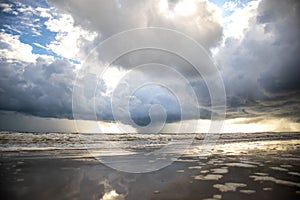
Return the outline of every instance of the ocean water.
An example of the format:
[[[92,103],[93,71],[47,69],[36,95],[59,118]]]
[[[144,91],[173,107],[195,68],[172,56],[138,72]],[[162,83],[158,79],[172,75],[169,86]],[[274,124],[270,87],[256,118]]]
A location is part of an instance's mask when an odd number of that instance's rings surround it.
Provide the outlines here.
[[[114,145],[114,144],[133,151],[139,149],[156,149],[161,148],[173,142],[187,141],[191,144],[192,148],[203,145],[203,140],[206,143],[213,143],[212,146],[216,149],[222,148],[238,151],[241,147],[247,150],[253,146],[253,148],[262,148],[272,145],[272,141],[277,148],[298,148],[300,137],[300,133],[291,133],[287,132],[277,133],[233,133],[213,134],[216,138],[205,141],[207,134],[145,134],[129,133],[113,134],[77,133],[44,133],[14,132],[2,131],[0,134],[0,152],[12,151],[62,150],[85,149],[94,144],[101,146],[101,144],[111,144],[111,149]],[[291,143],[294,145],[287,145],[290,147],[283,147],[285,143]],[[278,143],[282,143],[281,147],[278,146]],[[187,152],[192,153],[188,148]]]

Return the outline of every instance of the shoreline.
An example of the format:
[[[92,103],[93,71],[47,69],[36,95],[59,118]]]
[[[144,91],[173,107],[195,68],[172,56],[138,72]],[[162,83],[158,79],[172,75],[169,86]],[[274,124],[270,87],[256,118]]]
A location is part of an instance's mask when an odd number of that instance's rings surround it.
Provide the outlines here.
[[[17,200],[22,199],[51,199],[106,200],[110,199],[119,200],[152,199],[161,200],[170,199],[191,200],[195,199],[209,200],[216,200],[221,199],[225,200],[240,199],[252,200],[258,199],[275,200],[300,199],[300,139],[285,139],[277,140],[242,141],[218,143],[209,156],[199,156],[197,152],[200,144],[198,140],[192,144],[189,152],[184,154],[169,165],[161,169],[146,173],[129,173],[118,171],[107,166],[92,156],[86,149],[64,149],[1,152],[0,163],[0,191],[1,199]],[[111,158],[117,158],[113,154]]]

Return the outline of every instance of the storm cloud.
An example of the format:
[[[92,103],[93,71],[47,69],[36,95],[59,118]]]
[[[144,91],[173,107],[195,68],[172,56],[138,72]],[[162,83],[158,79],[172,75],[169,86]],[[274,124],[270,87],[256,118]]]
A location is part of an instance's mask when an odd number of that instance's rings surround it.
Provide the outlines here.
[[[222,76],[226,90],[227,100],[227,118],[252,117],[261,117],[290,118],[294,121],[299,122],[300,94],[300,56],[300,43],[299,39],[300,31],[299,21],[300,17],[300,2],[296,0],[261,0],[254,14],[249,19],[248,25],[243,31],[243,38],[227,37],[222,44],[224,28],[216,15],[217,7],[207,1],[193,1],[193,6],[187,16],[179,7],[186,2],[178,0],[166,1],[151,0],[139,1],[127,0],[123,1],[103,0],[71,0],[61,1],[51,0],[50,5],[54,6],[60,12],[72,16],[74,29],[69,30],[81,30],[81,34],[73,45],[79,56],[78,63],[71,59],[74,55],[63,57],[64,53],[59,56],[33,54],[31,47],[20,42],[17,37],[13,37],[6,33],[1,33],[1,41],[0,46],[3,52],[0,62],[0,110],[17,112],[42,117],[49,117],[73,119],[72,102],[73,88],[76,78],[85,90],[82,100],[82,107],[78,108],[86,120],[96,120],[111,121],[115,120],[112,105],[113,86],[110,82],[119,82],[121,77],[137,66],[153,62],[167,65],[176,70],[187,79],[197,98],[195,103],[191,93],[187,93],[187,88],[169,73],[164,73],[158,68],[151,71],[136,70],[118,86],[119,91],[125,92],[138,83],[149,82],[155,77],[159,77],[176,89],[179,95],[186,94],[183,102],[178,102],[174,95],[164,88],[159,86],[150,86],[136,91],[129,102],[129,112],[134,122],[139,125],[144,126],[150,122],[149,110],[154,105],[162,105],[165,109],[167,122],[173,122],[187,119],[210,118],[212,113],[210,95],[203,77],[194,69],[192,65],[182,58],[169,52],[146,49],[129,53],[120,57],[111,64],[112,73],[105,78],[99,80],[95,74],[87,74],[83,77],[77,77],[80,66],[93,48],[113,35],[129,29],[149,27],[158,27],[170,29],[181,32],[192,38],[202,46],[212,56],[211,49],[219,49],[213,56]],[[115,98],[115,106],[121,108],[124,103],[121,92]],[[98,67],[103,68],[106,60],[97,60]],[[182,110],[191,113],[189,117],[182,119]],[[199,109],[202,115],[194,115],[194,109]],[[113,54],[115,49],[107,49],[107,54]],[[181,49],[189,53],[194,49]],[[92,40],[87,39],[89,34],[93,35]],[[156,35],[143,35],[150,38]],[[130,44],[137,41],[125,41]],[[131,123],[123,119],[124,124]],[[68,36],[72,39],[72,35],[68,32]],[[53,46],[45,46],[48,50]],[[55,19],[50,17],[48,22]],[[64,34],[58,35],[63,39]]]
[[[72,113],[71,100],[73,83],[75,78],[74,67],[68,60],[56,60],[51,63],[50,64],[41,58],[36,61],[37,62],[31,64],[19,62],[1,62],[0,73],[1,73],[0,82],[1,87],[0,96],[0,110],[15,111],[31,115],[43,117],[72,118]]]
[[[100,1],[94,0],[82,1],[78,0],[72,1],[61,1],[51,0],[57,7],[66,12],[70,13],[77,23],[84,27],[98,32],[101,41],[119,32],[134,28],[153,27],[160,27],[172,29],[183,32],[199,42],[201,44],[207,49],[218,45],[222,36],[222,27],[213,14],[217,11],[206,1],[193,1],[191,9],[195,12],[186,16],[184,13],[177,15],[173,13],[176,12],[176,5],[178,8],[178,12],[180,13],[180,6],[184,8],[185,1],[164,1],[154,0],[132,1],[134,0],[118,1],[104,0]]]
[[[300,43],[299,39],[300,31],[299,21],[300,15],[300,2],[292,0],[285,1],[273,0],[263,0],[259,5],[256,14],[249,20],[249,26],[245,31],[243,39],[227,38],[225,45],[220,51],[216,57],[222,72],[227,90],[228,106],[228,117],[256,116],[283,117],[289,117],[299,120],[299,113],[295,110],[299,110],[300,84],[299,74],[300,70],[300,59],[298,55],[300,48]]]

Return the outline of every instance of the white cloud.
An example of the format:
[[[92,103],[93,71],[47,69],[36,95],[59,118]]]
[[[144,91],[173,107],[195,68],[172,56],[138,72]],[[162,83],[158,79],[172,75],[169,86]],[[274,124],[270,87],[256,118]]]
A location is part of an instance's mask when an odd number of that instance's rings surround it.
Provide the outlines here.
[[[225,3],[223,7],[226,10],[230,10],[234,12],[222,19],[222,21],[224,28],[224,38],[233,37],[241,40],[244,35],[245,30],[249,27],[250,21],[249,21],[252,17],[256,15],[257,11],[257,8],[261,0],[254,0],[249,2],[243,7],[236,8],[236,4],[232,2],[228,3],[228,2]]]
[[[298,38],[299,28],[296,24],[299,14],[293,7],[295,3],[291,0],[278,6],[272,5],[281,1],[261,0],[263,4],[259,5],[260,0],[248,2],[244,7],[236,8],[233,2],[224,5],[224,9],[233,11],[231,15],[225,18],[222,22],[225,28],[225,43],[216,57],[221,68],[228,91],[229,102],[229,117],[235,117],[240,114],[257,115],[269,113],[268,116],[289,114],[298,108],[298,99],[294,95],[292,100],[297,103],[288,104],[290,98],[280,99],[280,95],[288,94],[297,91],[297,68],[299,61],[296,53],[300,51]],[[187,34],[209,49],[217,46],[222,39],[222,30],[219,10],[212,4],[204,0],[194,1],[171,1],[145,1],[141,2],[123,1],[102,1],[92,0],[89,4],[80,0],[55,2],[59,7],[70,14],[59,14],[55,11],[42,8],[34,10],[30,7],[22,7],[21,11],[27,13],[33,12],[39,16],[47,19],[45,24],[48,30],[57,33],[55,40],[46,46],[36,43],[31,44],[51,51],[66,58],[79,60],[84,57],[90,48],[112,35],[131,28],[158,26],[177,30]],[[75,78],[75,66],[66,60],[55,60],[50,56],[33,54],[31,46],[21,42],[19,37],[6,33],[1,33],[0,37],[1,45],[0,55],[3,60],[1,71],[3,75],[0,86],[1,103],[2,109],[18,110],[22,112],[39,116],[71,117],[71,110],[72,82]],[[112,91],[125,72],[135,66],[153,61],[170,65],[193,81],[194,73],[186,63],[161,52],[139,51],[119,59],[115,65],[111,67],[104,77],[104,84],[100,91],[101,98],[99,108],[104,113],[103,120],[113,120],[111,116],[110,100],[108,96]],[[180,81],[159,69],[150,73],[138,71],[122,83],[130,85],[127,89],[144,81],[151,81],[153,77],[159,76],[180,92],[187,92]],[[141,92],[138,98],[161,103],[170,107],[169,112],[174,111],[169,99],[163,90],[157,90],[153,93]],[[190,95],[184,95],[184,110],[193,110],[195,102],[191,102]],[[93,93],[92,85],[96,78],[92,76],[85,76],[87,85]],[[88,94],[81,97],[88,103],[83,105],[93,105],[94,97]],[[210,96],[202,89],[198,89],[199,95]],[[136,112],[142,119],[147,112]],[[32,31],[39,26],[27,24]],[[119,100],[123,104],[124,98],[120,91]],[[31,18],[27,17],[22,23],[27,26],[26,22]],[[281,110],[277,109],[280,103],[284,104]],[[263,100],[264,95],[269,95],[267,101]],[[119,66],[123,70],[118,71],[114,66]],[[274,96],[280,100],[269,100]],[[115,49],[107,49],[108,54]],[[197,87],[203,87],[197,81]],[[134,41],[126,41],[126,43],[134,43]],[[152,35],[142,35],[148,38]],[[152,106],[148,103],[146,107]],[[188,51],[192,49],[183,49]]]
[[[12,12],[12,5],[5,3],[0,3],[0,7],[4,8],[3,9],[2,11],[8,13]]]
[[[215,56],[219,66],[222,68],[221,72],[224,79],[227,91],[227,103],[229,108],[227,114],[228,117],[252,116],[281,117],[298,118],[298,114],[294,110],[299,108],[299,78],[295,75],[300,73],[299,65],[300,61],[298,54],[300,50],[300,44],[299,39],[300,29],[298,25],[300,11],[292,8],[299,7],[299,1],[290,0],[285,2],[278,0],[262,0],[255,11],[249,17],[248,24],[243,31],[242,38],[235,35],[229,35],[220,51]],[[256,7],[256,3],[251,6]]]
[[[49,49],[44,46],[38,43],[34,42],[32,44],[43,49],[47,50]]]
[[[101,1],[93,0],[88,3],[78,0],[72,1],[54,1],[55,5],[72,16],[74,20],[69,19],[68,23],[73,23],[84,28],[85,30],[94,31],[101,35],[100,42],[108,38],[113,35],[132,28],[153,27],[161,27],[178,31],[186,34],[201,44],[207,50],[219,44],[222,38],[222,28],[219,22],[219,18],[220,14],[216,6],[205,0],[184,1],[183,2],[151,0],[132,2],[134,1]],[[195,69],[188,63],[184,60],[169,53],[154,51],[138,51],[118,59],[114,65],[118,66],[125,71],[129,70],[136,66],[150,62],[162,63],[175,68],[173,73],[156,69],[152,71],[142,72],[138,70],[125,80],[119,85],[120,93],[116,91],[115,102],[116,107],[120,110],[119,115],[123,123],[129,123],[124,111],[128,95],[127,94],[134,91],[134,87],[146,82],[150,82],[156,80],[170,87],[180,98],[185,115],[184,118],[191,118],[200,116],[195,114],[197,111],[197,101],[187,83],[183,84],[179,82],[184,80],[174,73],[176,70],[191,81],[194,78],[200,79],[199,74],[195,73]],[[149,108],[154,104],[160,104],[164,106],[169,115],[168,122],[180,119],[180,111],[178,103],[173,100],[170,102],[172,95],[162,87],[150,87],[144,90],[140,90],[137,98],[144,99],[148,102],[133,110],[132,116],[146,122],[149,117]],[[108,94],[117,83],[121,75],[112,69],[105,78],[106,86],[104,93],[107,97],[100,96],[99,105],[98,109],[103,116],[103,120],[113,120],[111,116],[110,100]],[[83,105],[92,108],[93,101],[82,97],[84,95],[90,97],[94,94],[92,89],[92,95],[83,93],[79,98],[78,106],[79,112],[83,112],[82,116],[89,118],[88,113],[86,116],[85,110],[80,107]],[[137,43],[144,38],[153,39],[157,36],[151,33],[147,33],[142,35],[138,35],[134,40],[123,40],[125,46]],[[115,52],[114,46],[105,50],[108,55]],[[69,27],[65,25],[61,27],[61,32],[70,32]],[[192,52],[193,50],[186,46],[186,49],[181,49],[180,51]],[[201,59],[199,54],[199,65],[203,66],[204,59]],[[97,61],[96,67],[102,67],[99,63],[107,61],[105,60]],[[87,75],[86,79],[92,82],[92,75]],[[56,28],[61,26],[57,24],[58,22],[52,21]],[[78,91],[86,87],[78,85]],[[147,92],[145,91],[152,88],[154,92]],[[164,35],[163,37],[170,39],[170,35]],[[169,46],[170,42],[161,40]],[[182,41],[177,39],[175,42],[181,43]],[[91,84],[87,84],[87,88],[91,88]],[[210,67],[206,65],[204,71]],[[61,21],[67,21],[67,18],[60,20]],[[184,6],[188,4],[188,9]],[[62,38],[67,37],[63,34]],[[59,42],[63,39],[57,39]]]
[[[179,2],[175,5],[174,10],[175,14],[178,15],[186,16],[190,15],[194,15],[196,11],[196,7],[195,2],[196,1],[184,0]]]
[[[107,70],[103,73],[102,77],[104,81],[107,88],[106,87],[106,91],[105,95],[111,95],[111,94],[115,88],[118,84],[119,81],[121,80],[125,73],[125,71],[121,70],[120,70],[116,67],[109,67],[111,68],[107,68]]]
[[[79,0],[71,1],[53,1],[56,5],[63,10],[69,12],[75,20],[76,24],[80,24],[81,26],[101,34],[103,40],[112,35],[132,28],[151,27],[162,27],[172,29],[183,32],[196,40],[207,49],[218,44],[222,35],[222,29],[217,18],[216,19],[217,7],[205,0],[198,0],[178,2],[159,0],[149,0],[136,2],[130,1],[109,1],[111,0],[101,1],[93,0],[87,4],[87,3]],[[188,7],[182,6],[187,3]]]
[[[234,11],[237,7],[237,2],[230,1],[226,1],[223,5],[223,7],[222,5],[223,10],[228,11]]]
[[[38,57],[34,63],[30,63],[19,60],[15,60],[7,61],[4,57],[0,65],[0,74],[2,75],[0,79],[0,89],[6,92],[0,92],[0,109],[14,111],[18,110],[20,112],[37,116],[46,117],[69,118],[72,116],[71,111],[71,104],[72,84],[75,78],[74,65],[66,60],[53,60],[46,58]]]
[[[34,9],[39,12],[39,16],[45,18],[52,18],[54,14],[55,16],[56,14],[57,13],[52,11],[54,11],[54,8],[53,7],[49,8],[36,7],[38,8]]]
[[[92,32],[85,30],[79,26],[75,26],[72,16],[66,14],[62,14],[57,18],[50,17],[49,20],[45,22],[46,28],[53,32],[57,32],[54,42],[53,40],[47,47],[55,53],[66,58],[79,60],[85,56],[80,55],[81,48],[84,42],[81,40],[85,40],[89,42],[93,41],[97,36],[97,32]]]
[[[7,34],[9,33],[0,32],[0,44],[2,47],[0,51],[1,52],[0,57],[11,61],[16,60],[24,62],[35,62],[35,61],[38,56],[32,53],[32,48],[30,45],[23,43],[19,40],[19,36],[15,35]]]

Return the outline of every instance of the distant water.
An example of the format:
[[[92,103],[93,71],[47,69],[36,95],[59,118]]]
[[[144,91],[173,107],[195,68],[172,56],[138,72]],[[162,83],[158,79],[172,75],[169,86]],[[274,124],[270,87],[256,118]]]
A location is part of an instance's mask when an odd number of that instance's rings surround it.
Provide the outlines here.
[[[74,133],[32,133],[10,132],[0,132],[0,151],[19,151],[56,150],[65,149],[69,150],[76,149],[86,149],[86,145],[90,145],[89,143],[95,143],[97,144],[110,142],[110,144],[118,144],[122,143],[123,146],[132,150],[150,148],[159,148],[170,143],[170,142],[191,139],[192,141],[192,146],[202,145],[201,144],[206,135],[207,134],[136,134],[128,133],[116,134]],[[283,132],[281,133],[232,133],[220,134],[216,142],[216,146],[222,145],[222,149],[227,147],[231,149],[240,149],[240,143],[244,143],[244,147],[250,148],[251,145],[257,146],[255,148],[261,147],[265,144],[272,144],[265,141],[281,141],[282,144],[286,140],[293,140],[296,146],[300,144],[300,133],[293,133]],[[292,144],[291,148],[296,148]]]

